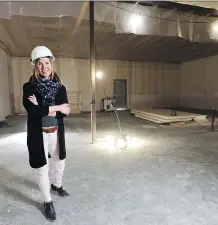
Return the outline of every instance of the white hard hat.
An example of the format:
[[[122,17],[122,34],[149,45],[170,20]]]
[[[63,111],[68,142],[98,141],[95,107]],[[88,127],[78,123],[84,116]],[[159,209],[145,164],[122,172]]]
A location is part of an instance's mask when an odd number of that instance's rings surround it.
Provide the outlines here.
[[[32,64],[34,65],[35,60],[36,60],[43,57],[49,57],[53,60],[55,60],[55,58],[50,50],[51,49],[46,48],[48,47],[42,46],[38,46],[34,48],[31,53],[31,59],[30,59]]]

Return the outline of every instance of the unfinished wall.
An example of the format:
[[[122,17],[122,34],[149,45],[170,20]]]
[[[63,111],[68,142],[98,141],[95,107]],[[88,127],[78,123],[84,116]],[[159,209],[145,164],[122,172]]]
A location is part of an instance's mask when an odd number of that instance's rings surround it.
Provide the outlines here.
[[[206,109],[210,109],[213,107],[218,108],[218,73],[217,75],[218,67],[218,56],[214,56],[212,57],[206,58],[182,64],[181,69],[180,93],[180,105],[183,107],[195,108]]]
[[[90,67],[89,60],[83,59],[64,59],[60,58],[62,59],[57,59],[57,68],[60,72],[60,76],[64,83],[67,88],[68,92],[76,91],[80,91],[82,94],[82,111],[90,111],[91,93],[91,86]],[[113,95],[113,79],[127,79],[127,83],[129,81],[130,71],[129,66],[127,61],[114,61],[104,60],[98,62],[99,67],[100,68],[96,67],[96,72],[100,69],[103,73],[103,80],[96,80],[96,106],[97,110],[100,110],[101,104],[101,99],[105,97],[112,97]],[[103,86],[105,89],[106,96],[105,96]],[[129,100],[128,103],[129,106]]]
[[[10,97],[12,88],[10,85],[10,81],[9,81],[11,77],[10,78],[11,74],[10,73],[11,71],[9,67],[11,60],[10,56],[8,56],[6,52],[1,49],[0,50],[0,66],[1,70],[0,75],[0,121],[4,120],[7,116],[11,115],[12,111],[11,102]]]
[[[60,58],[56,60],[56,69],[59,74],[61,79],[66,87],[69,95],[70,96],[72,92],[76,92],[78,91],[82,93],[82,102],[81,109],[84,111],[90,111],[91,93],[91,80],[89,71],[90,69],[89,60],[83,59],[76,59]],[[99,62],[99,66],[104,73],[104,77],[102,81],[96,80],[96,106],[97,110],[100,110],[100,106],[101,100],[104,96],[104,92],[102,87],[102,83],[105,87],[107,96],[113,96],[113,78],[126,78],[129,82],[130,71],[129,66],[127,61],[109,61],[105,60]],[[15,86],[14,84],[15,100],[15,108],[17,113],[24,113],[25,111],[22,105],[22,87],[24,83],[28,80],[32,70],[32,66],[27,58],[16,58],[16,57],[12,59],[13,75]],[[128,103],[129,106],[129,100]]]
[[[23,105],[22,106],[23,85],[29,78],[32,70],[32,66],[27,58],[18,58],[14,57],[16,58],[12,58],[12,74],[14,83],[14,87],[15,111],[17,113],[24,113],[25,111]]]
[[[99,67],[104,73],[104,77],[102,81],[96,80],[96,107],[99,111],[101,100],[104,96],[104,92],[101,83],[105,86],[107,96],[111,97],[113,94],[113,79],[118,78],[122,78],[127,79],[128,91],[128,108],[155,107],[161,107],[178,106],[195,108],[210,109],[213,107],[218,108],[218,77],[216,73],[218,69],[218,56],[207,58],[185,63],[181,65],[176,64],[158,63],[135,62],[123,61],[111,61],[107,60],[99,61]],[[0,62],[2,70],[0,88],[0,120],[14,111],[17,113],[25,113],[24,109],[22,105],[22,86],[24,82],[28,80],[31,73],[32,67],[28,58],[13,58],[11,64],[11,59],[2,49],[0,52]],[[82,93],[82,102],[81,109],[85,111],[90,111],[91,93],[91,81],[89,71],[89,60],[81,59],[70,59],[62,58],[56,60],[56,66],[61,78],[66,86],[69,93],[78,91]],[[12,76],[10,75],[12,66]],[[15,108],[13,111],[13,104]]]
[[[104,86],[107,97],[113,97],[113,79],[127,79],[127,87],[128,91],[127,102],[127,108],[140,106],[151,107],[155,107],[170,106],[178,104],[179,100],[179,85],[180,65],[161,63],[150,63],[136,62],[103,60],[98,62],[99,69],[103,72],[104,76],[102,80],[96,80],[96,106],[97,110],[100,110],[101,104],[101,99],[105,97],[102,85]],[[73,93],[78,92],[82,92],[82,98],[81,111],[90,111],[91,93],[91,80],[89,71],[90,69],[89,60],[83,59],[78,59],[60,58],[56,60],[56,69],[67,89],[69,96]],[[12,61],[14,84],[15,100],[15,108],[17,113],[24,113],[25,111],[22,105],[22,86],[24,82],[28,80],[32,70],[32,66],[27,58],[13,58]]]
[[[156,107],[160,107],[179,106],[179,98],[180,76],[180,64],[156,63],[136,62],[132,62],[132,68],[131,97],[131,108],[135,108]]]

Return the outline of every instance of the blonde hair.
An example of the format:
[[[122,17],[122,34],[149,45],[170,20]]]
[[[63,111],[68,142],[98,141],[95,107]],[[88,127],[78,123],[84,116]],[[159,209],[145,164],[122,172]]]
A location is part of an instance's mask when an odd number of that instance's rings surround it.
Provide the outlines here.
[[[31,82],[35,83],[38,79],[39,81],[40,74],[38,69],[39,59],[37,59],[34,64],[34,66],[31,77]],[[51,73],[50,78],[51,76],[52,80],[59,81],[62,86],[63,83],[59,77],[56,70],[54,62],[49,58],[51,65]]]

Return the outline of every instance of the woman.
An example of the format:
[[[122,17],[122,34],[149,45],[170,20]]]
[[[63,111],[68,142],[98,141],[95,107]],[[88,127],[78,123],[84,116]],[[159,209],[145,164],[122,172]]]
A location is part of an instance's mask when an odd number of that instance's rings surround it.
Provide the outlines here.
[[[61,196],[65,196],[69,195],[62,187],[62,179],[65,166],[66,151],[65,146],[65,134],[63,118],[69,114],[70,112],[65,86],[61,82],[54,68],[54,63],[55,58],[49,49],[44,46],[38,46],[33,49],[31,56],[31,62],[34,66],[33,73],[28,82],[23,85],[23,104],[27,112],[28,117],[27,120],[27,145],[29,153],[29,163],[31,167],[36,169],[37,175],[37,183],[44,199],[44,212],[47,219],[53,222],[56,218],[56,212],[55,212],[50,192],[48,157],[51,157],[54,165],[53,176],[53,180],[50,188]]]

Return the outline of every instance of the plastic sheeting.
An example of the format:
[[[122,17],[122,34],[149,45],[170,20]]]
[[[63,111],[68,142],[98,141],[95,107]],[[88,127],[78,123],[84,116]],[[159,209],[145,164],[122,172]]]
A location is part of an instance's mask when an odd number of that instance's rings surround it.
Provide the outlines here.
[[[117,2],[116,9],[117,7],[116,20],[116,33],[133,33],[139,35],[148,35],[171,36],[176,36],[187,39],[191,41],[201,42],[216,41],[218,38],[218,27],[216,23],[217,19],[209,17],[199,16],[189,13],[180,12],[175,10],[171,10],[154,7],[129,4],[125,3]]]
[[[191,1],[182,0],[178,1],[177,1],[176,0],[173,2],[182,3],[180,4],[185,4],[197,6],[206,8],[210,8],[211,10],[211,8],[218,9],[218,2],[216,1],[199,0]]]
[[[139,35],[176,36],[187,39],[191,41],[201,42],[216,41],[218,38],[218,25],[216,25],[216,18],[205,17],[173,10],[163,9],[156,7],[143,6],[136,4],[132,4],[117,2],[95,2],[95,21],[113,24],[116,29],[116,33],[133,33]],[[15,1],[13,2],[0,2],[0,18],[10,19],[14,15],[41,17],[55,17],[70,16],[77,18],[81,16],[81,11],[86,3],[86,11],[83,16],[84,21],[89,19],[88,2],[59,2],[61,1],[53,2],[23,2]]]
[[[14,1],[12,2],[0,2],[0,18],[9,19],[13,16],[18,16],[16,15],[25,16],[29,16],[45,18],[54,17],[70,16],[74,18],[79,18],[83,9],[85,12],[82,19],[89,20],[89,2],[81,1],[44,1],[46,2],[41,1],[35,2],[37,1],[28,1],[26,2]],[[117,10],[113,7],[108,5],[102,2],[95,2],[95,20],[99,22],[105,22],[109,23],[114,24],[114,14]],[[116,2],[112,4],[116,6]]]
[[[0,2],[0,17],[6,19],[11,19],[11,16],[16,15],[26,16],[45,17],[52,17],[69,16],[78,17],[81,8],[84,3],[85,2],[60,2],[62,1],[53,2],[49,1],[47,2],[37,1],[39,2],[33,1],[24,2],[16,1],[11,2],[7,1],[9,2]]]

